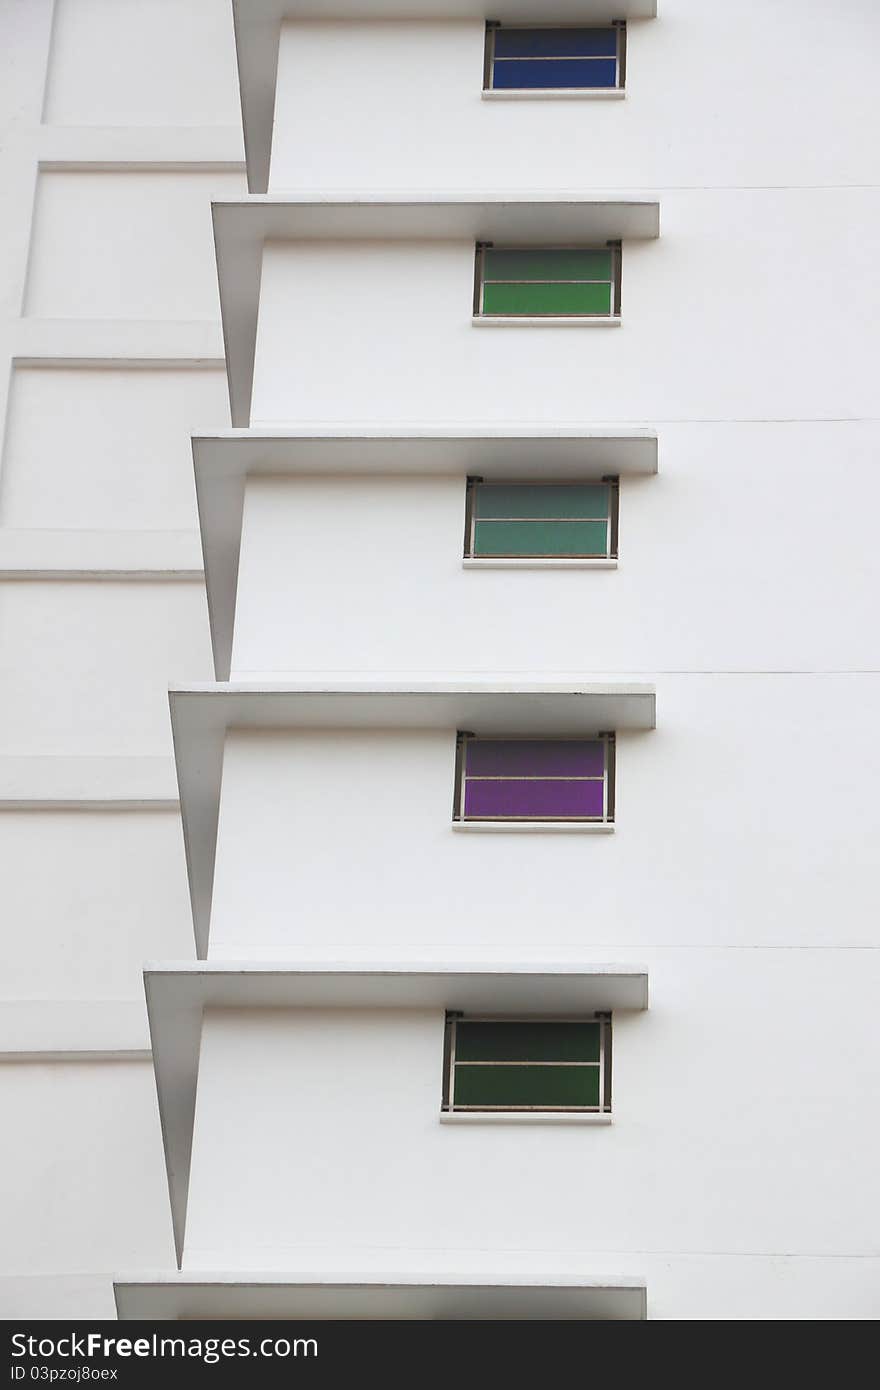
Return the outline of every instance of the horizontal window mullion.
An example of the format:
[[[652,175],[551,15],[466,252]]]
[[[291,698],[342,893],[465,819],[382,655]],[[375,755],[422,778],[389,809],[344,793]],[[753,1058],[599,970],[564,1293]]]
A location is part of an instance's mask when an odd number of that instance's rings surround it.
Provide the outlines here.
[[[549,63],[568,62],[575,61],[579,63],[603,63],[616,60],[613,54],[583,54],[579,55],[567,54],[523,54],[519,55],[496,55],[494,61],[499,64],[507,64],[521,62]]]
[[[565,773],[465,773],[466,781],[605,781],[605,773],[571,773],[570,777]]]
[[[501,1105],[483,1104],[466,1104],[459,1102],[452,1106],[453,1112],[482,1113],[503,1113],[507,1114],[532,1113],[601,1113],[603,1108],[600,1104],[579,1106],[575,1105],[554,1105],[538,1104],[530,1105],[508,1104]]]
[[[603,523],[608,517],[584,516],[573,514],[569,516],[508,516],[480,517],[476,518],[484,525],[491,525],[496,522],[506,524],[561,523],[567,522],[582,523],[594,522]]]
[[[581,1061],[550,1059],[530,1060],[475,1059],[460,1060],[456,1059],[455,1067],[480,1066],[509,1067],[526,1065],[532,1067],[600,1067],[599,1061]]]
[[[568,278],[553,278],[549,277],[521,279],[506,277],[488,277],[483,280],[485,285],[536,285],[609,285],[613,283],[613,278],[609,276]]]

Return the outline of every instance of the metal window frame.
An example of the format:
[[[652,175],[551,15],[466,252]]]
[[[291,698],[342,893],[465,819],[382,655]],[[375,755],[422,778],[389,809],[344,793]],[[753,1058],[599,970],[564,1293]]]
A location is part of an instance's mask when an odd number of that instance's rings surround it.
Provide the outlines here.
[[[505,24],[487,19],[485,27],[483,72],[483,91],[503,90],[512,92],[557,91],[569,93],[624,90],[626,75],[626,20],[610,20],[602,24],[549,23],[540,21]],[[518,30],[539,29],[616,30],[616,51],[614,57],[616,68],[616,81],[614,86],[609,88],[585,87],[508,88],[498,89],[494,87],[495,35],[501,28]],[[557,57],[536,58],[531,61],[559,62],[561,56]],[[608,55],[597,56],[595,61],[608,61]],[[499,61],[518,61],[517,59],[501,60]]]
[[[465,513],[464,558],[471,558],[473,555],[475,535],[476,509],[476,496],[477,488],[485,481],[481,476],[469,475],[466,480]]]
[[[615,814],[616,736],[613,731],[600,731],[593,735],[584,734],[575,740],[565,736],[555,736],[542,739],[532,735],[488,736],[483,738],[471,731],[457,731],[456,736],[454,778],[453,821],[457,823],[485,824],[490,823],[524,825],[583,824],[614,824]],[[519,781],[603,781],[603,813],[601,817],[545,816],[505,816],[495,815],[487,817],[466,816],[464,812],[466,784],[468,780]],[[466,775],[466,746],[468,741],[489,742],[603,742],[605,751],[603,777],[497,777],[468,779]]]
[[[492,478],[488,486],[527,487],[568,487],[605,486],[609,493],[608,511],[605,519],[606,535],[605,550],[601,553],[573,552],[567,556],[549,555],[545,552],[518,552],[514,555],[494,555],[490,557],[475,556],[476,498],[477,487],[486,483],[482,477],[468,477],[466,487],[465,559],[485,558],[500,559],[516,558],[529,559],[569,558],[574,559],[617,559],[619,508],[619,476],[606,474],[601,479],[561,480],[545,478],[532,480]],[[492,521],[602,521],[600,517],[591,518],[553,517],[530,518],[522,517],[481,519]]]
[[[464,788],[465,784],[464,769],[465,758],[464,753],[467,740],[475,736],[469,731],[458,731],[456,735],[453,810],[453,821],[464,821]]]
[[[620,475],[603,475],[601,481],[609,487],[610,491],[609,520],[609,558],[618,559],[619,545]]]
[[[605,822],[611,824],[615,823],[616,805],[616,734],[612,731],[606,731],[600,736],[605,740],[606,750],[605,779]]]
[[[621,311],[622,243],[617,239],[609,239],[603,244],[556,244],[544,246],[500,245],[490,241],[475,242],[475,274],[473,304],[473,317],[501,318],[510,320],[540,318],[551,322],[555,320],[595,320],[602,321],[619,318]],[[519,280],[512,278],[488,281],[489,284],[587,284],[610,285],[610,311],[606,314],[586,314],[582,313],[560,314],[486,314],[484,309],[485,265],[485,250],[552,253],[559,251],[609,251],[611,255],[611,276],[598,279],[583,277],[534,280]]]
[[[494,59],[494,33],[500,26],[500,21],[487,20],[485,26],[483,73],[483,91],[492,90]]]
[[[617,31],[617,75],[618,79],[617,90],[625,90],[626,78],[627,38],[627,25],[625,20],[611,20],[612,25]]]
[[[622,257],[622,244],[620,240],[609,240],[606,244],[612,255],[612,312],[611,317],[619,318],[621,314]]]
[[[524,1014],[470,1014],[449,1010],[445,1014],[441,1108],[444,1113],[529,1114],[556,1113],[611,1114],[611,1070],[612,1012],[597,1010],[582,1015]],[[564,1066],[599,1069],[599,1104],[595,1106],[566,1106],[532,1105],[527,1106],[455,1105],[455,1066]],[[456,1062],[456,1036],[458,1023],[492,1023],[507,1022],[523,1024],[540,1023],[599,1023],[599,1062],[508,1061]]]
[[[473,316],[482,316],[482,304],[484,277],[484,254],[487,249],[492,249],[495,244],[491,241],[477,241],[475,245],[475,269],[473,303]]]

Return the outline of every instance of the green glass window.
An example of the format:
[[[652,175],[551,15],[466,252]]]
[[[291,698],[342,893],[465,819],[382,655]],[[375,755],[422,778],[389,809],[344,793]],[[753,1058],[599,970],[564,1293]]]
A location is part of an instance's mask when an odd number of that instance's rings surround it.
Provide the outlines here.
[[[468,485],[465,556],[469,558],[611,558],[617,555],[617,526],[618,492],[617,480],[608,478],[596,483],[571,484],[489,483],[470,478]]]
[[[451,1014],[447,1016],[443,1106],[447,1111],[559,1111],[610,1112],[610,1016],[598,1014],[580,1019],[510,1019],[471,1018]]]
[[[608,244],[601,248],[572,248],[554,249],[478,247],[475,311],[479,316],[502,317],[616,317],[620,311],[620,248],[618,244]]]

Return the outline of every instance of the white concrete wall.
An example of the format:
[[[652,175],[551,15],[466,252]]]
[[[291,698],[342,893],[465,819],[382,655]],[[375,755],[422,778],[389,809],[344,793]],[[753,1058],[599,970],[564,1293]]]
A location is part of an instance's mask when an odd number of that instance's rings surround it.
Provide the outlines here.
[[[212,250],[210,199],[236,197],[242,190],[241,175],[168,171],[87,171],[81,169],[43,172],[38,182],[25,308],[26,315],[49,318],[180,320],[217,319],[219,312],[216,272]]]
[[[169,680],[208,678],[210,665],[204,590],[194,583],[116,583],[104,580],[57,585],[50,582],[12,582],[0,589],[0,618],[8,652],[15,651],[18,659],[8,661],[0,699],[0,755],[61,755],[171,756],[167,693]]]
[[[705,0],[663,0],[659,20],[629,24],[625,101],[482,101],[483,23],[289,23],[282,28],[269,192],[294,189],[367,190],[544,190],[656,186],[835,185],[876,183],[880,159],[872,133],[876,120],[873,49],[877,38],[874,0],[848,0],[830,7],[822,0],[739,0],[735,5],[707,4]]]
[[[650,1317],[773,1317],[769,1290],[789,1316],[846,1317],[870,1315],[872,1301],[865,1286],[877,1280],[877,1221],[863,1201],[872,1182],[874,1115],[863,1101],[872,1084],[873,999],[878,983],[875,953],[857,952],[858,967],[822,951],[669,950],[652,954],[653,1004],[649,1015],[617,1016],[614,1025],[614,1121],[610,1127],[439,1124],[443,1032],[441,1011],[211,1011],[203,1026],[185,1268],[429,1272],[648,1273]],[[860,1267],[836,1278],[844,1254]],[[778,1251],[805,1259],[780,1262]],[[687,1277],[697,1263],[703,1281]],[[739,1285],[731,1310],[728,1287]]]
[[[141,978],[144,958],[192,954],[192,936],[167,705],[168,681],[211,676],[188,431],[228,423],[209,200],[243,192],[244,178],[230,6],[215,0],[0,0],[0,631],[0,849],[5,927],[0,955],[0,1100],[6,1122],[0,1171],[5,1197],[0,1246],[0,1317],[113,1317],[112,1272],[174,1267],[169,1210]]]
[[[134,809],[122,813],[116,808],[84,812],[73,809],[6,810],[0,814],[0,840],[4,865],[4,917],[10,925],[2,951],[5,998],[87,1001],[128,1001],[140,1007],[143,996],[142,970],[145,953],[164,958],[188,957],[192,942],[184,855],[178,815],[174,810]]]
[[[53,44],[45,98],[45,121],[70,125],[190,126],[237,125],[240,119],[230,7],[222,0],[148,0],[148,4],[116,0],[55,0]]]
[[[482,24],[288,24],[282,32],[270,192],[645,196],[662,202],[660,241],[624,244],[621,329],[472,325],[473,246],[463,241],[269,244],[263,257],[252,424],[646,425],[660,433],[660,476],[622,483],[618,572],[464,572],[461,479],[263,479],[247,485],[233,663],[241,678],[321,671],[619,672],[657,681],[658,730],[619,738],[617,824],[613,836],[469,835],[452,832],[453,732],[228,735],[225,756],[210,953],[218,959],[633,960],[649,965],[653,1007],[615,1028],[615,1122],[610,1129],[439,1126],[440,1016],[219,1013],[204,1028],[185,1266],[647,1274],[651,1317],[876,1317],[880,1247],[869,1211],[876,1129],[871,995],[876,967],[877,643],[869,596],[876,589],[877,417],[873,342],[880,286],[869,234],[879,215],[873,58],[878,14],[868,0],[708,6],[700,0],[665,0],[658,21],[630,26],[625,101],[482,101]]]
[[[196,369],[62,367],[19,367],[13,378],[0,483],[0,519],[9,529],[66,528],[192,532],[195,522],[195,500],[188,432],[193,428],[213,426],[228,413],[225,376],[220,368]],[[71,437],[84,441],[82,447],[70,448]]]

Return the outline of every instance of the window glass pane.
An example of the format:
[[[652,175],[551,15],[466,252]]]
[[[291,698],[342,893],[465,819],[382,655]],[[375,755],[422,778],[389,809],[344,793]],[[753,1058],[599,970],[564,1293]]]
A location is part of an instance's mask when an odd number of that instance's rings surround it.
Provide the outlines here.
[[[600,1024],[596,1022],[545,1022],[495,1021],[481,1022],[461,1021],[456,1024],[456,1061],[581,1061],[598,1062],[600,1049]]]
[[[607,518],[609,512],[610,490],[606,485],[519,485],[477,484],[475,498],[475,514],[477,518],[514,518],[533,519],[555,517],[580,518]]]
[[[496,57],[610,56],[615,57],[617,49],[617,33],[613,27],[581,28],[556,27],[540,28],[499,27],[494,33],[494,52]]]
[[[617,65],[615,59],[511,59],[493,62],[492,87],[497,90],[602,89],[617,87]]]
[[[463,811],[466,818],[479,819],[513,818],[524,819],[601,819],[604,812],[604,780],[575,780],[517,779],[504,778],[500,779],[466,779]]]
[[[550,777],[600,777],[604,774],[605,745],[602,740],[517,740],[472,739],[466,743],[466,772],[467,776]]]
[[[484,281],[581,280],[609,281],[612,276],[612,253],[608,250],[555,249],[511,250],[488,248],[484,254],[483,269]]]
[[[599,1108],[599,1066],[531,1066],[527,1065],[497,1066],[474,1064],[455,1067],[453,1105],[495,1106],[509,1108],[521,1106],[574,1106]]]
[[[607,555],[607,524],[603,521],[574,522],[570,521],[476,521],[474,532],[474,557],[522,556],[597,557]]]
[[[610,315],[612,307],[611,284],[568,284],[535,283],[531,284],[485,284],[483,295],[483,310],[484,314],[530,316],[553,315],[557,316],[576,315]]]

